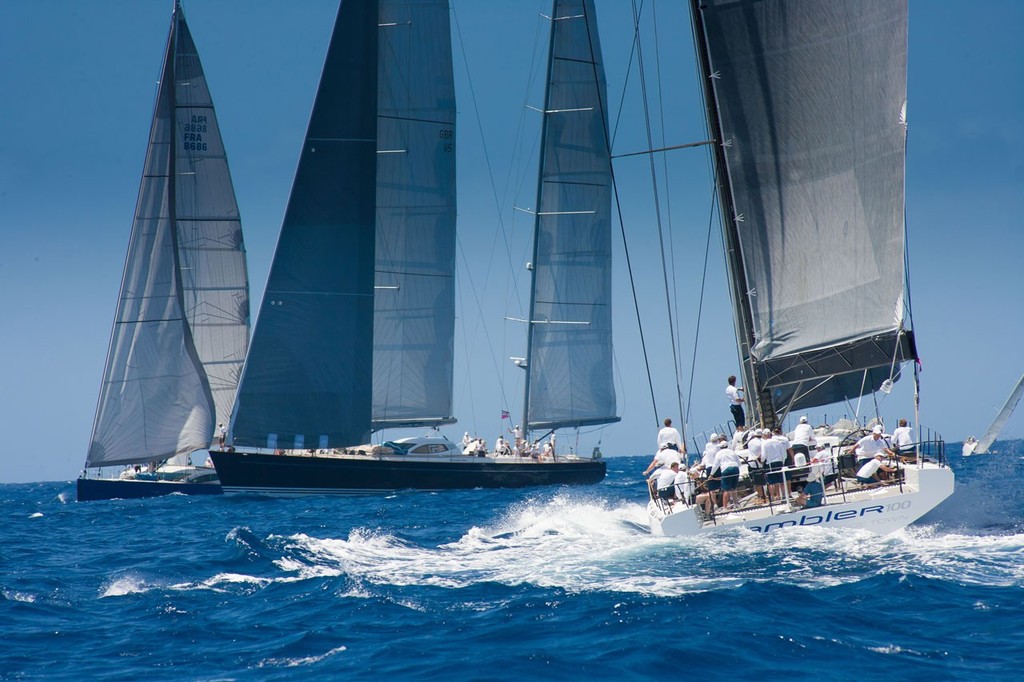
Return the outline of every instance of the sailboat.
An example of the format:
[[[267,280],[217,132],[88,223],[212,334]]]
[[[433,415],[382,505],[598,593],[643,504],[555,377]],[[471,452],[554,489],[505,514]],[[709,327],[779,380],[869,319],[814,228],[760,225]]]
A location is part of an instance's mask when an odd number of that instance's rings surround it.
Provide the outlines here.
[[[228,423],[249,336],[248,278],[239,214],[219,128],[205,76],[180,3],[175,2],[155,106],[146,157],[84,473],[77,481],[78,500],[151,497],[172,493],[219,494],[221,490],[213,467],[191,465],[191,453],[209,448],[218,425]],[[117,478],[103,477],[104,467],[126,467]]]
[[[913,365],[915,413],[919,394],[917,351],[909,313],[904,226],[907,6],[906,0],[836,3],[829,0],[783,1],[690,0],[712,149],[739,355],[749,408],[760,427],[775,428],[789,412],[891,391],[905,364]],[[813,509],[788,496],[761,505],[754,494],[735,507],[717,511],[687,500],[654,498],[648,505],[651,532],[667,535],[689,535],[740,527],[762,533],[793,526],[852,527],[888,533],[917,520],[954,492],[954,474],[944,463],[944,443],[938,438],[891,462],[896,470],[891,479],[862,486],[847,458],[851,443],[834,436],[823,458],[839,467],[840,476]],[[790,477],[821,475],[821,468],[784,471]]]
[[[444,425],[452,422],[455,240],[455,103],[448,5],[442,0],[359,2],[341,1],[263,301],[241,379],[229,439],[232,446],[210,453],[225,492],[282,495],[359,493],[405,489],[443,489],[599,482],[606,472],[603,460],[567,457],[544,463],[525,458],[468,455],[440,434],[370,444],[371,433],[384,428]]]
[[[964,443],[962,453],[964,457],[976,454],[987,454],[989,448],[999,435],[1024,394],[1024,375],[1022,375],[1011,392],[1002,408],[985,433],[979,441],[970,436]]]

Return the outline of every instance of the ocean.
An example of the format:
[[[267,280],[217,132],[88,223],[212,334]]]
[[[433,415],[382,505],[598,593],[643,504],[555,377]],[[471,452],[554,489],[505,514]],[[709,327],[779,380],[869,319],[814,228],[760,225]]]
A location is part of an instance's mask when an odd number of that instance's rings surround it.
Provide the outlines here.
[[[950,458],[958,476],[956,494],[916,525],[891,536],[804,527],[763,536],[740,530],[697,539],[651,537],[645,522],[643,470],[649,457],[609,458],[608,478],[599,486],[399,494],[345,498],[170,497],[142,500],[76,503],[73,482],[0,485],[0,680],[269,680],[366,679],[468,680],[657,679],[916,680],[1003,679],[1016,676],[1024,659],[1024,488],[1021,481],[1024,441],[997,442],[995,455]]]

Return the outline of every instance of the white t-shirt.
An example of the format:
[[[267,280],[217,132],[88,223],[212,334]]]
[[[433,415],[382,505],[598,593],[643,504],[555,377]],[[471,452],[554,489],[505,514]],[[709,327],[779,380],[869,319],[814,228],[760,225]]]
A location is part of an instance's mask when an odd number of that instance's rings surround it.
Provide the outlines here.
[[[729,399],[730,405],[741,405],[742,402],[739,390],[736,386],[728,385],[726,391],[727,396]]]
[[[715,456],[714,464],[714,468],[723,471],[727,468],[732,467],[740,468],[740,461],[738,456],[732,449],[726,448],[721,448]]]
[[[798,443],[806,445],[811,445],[815,444],[814,432],[812,427],[806,423],[800,423],[794,428],[793,435],[793,443]]]
[[[860,457],[872,457],[876,454],[880,453],[889,446],[884,437],[874,438],[874,434],[870,434],[858,440],[856,448],[856,454]]]
[[[713,466],[717,452],[717,447],[714,450],[706,449],[703,455],[701,463],[704,467],[706,473],[710,473],[713,469]]]
[[[872,478],[882,465],[881,459],[873,458],[863,465],[858,471],[856,475],[859,478]]]
[[[680,469],[674,480],[676,488],[678,494],[685,499],[692,497],[694,490],[694,483],[686,470]]]
[[[666,469],[670,467],[673,462],[681,464],[681,459],[678,452],[670,448],[666,448],[659,451],[655,456],[659,464]]]
[[[748,461],[752,462],[761,460],[762,454],[762,446],[763,442],[760,436],[755,435],[747,442],[748,456],[747,454]]]
[[[672,486],[675,482],[677,472],[674,471],[670,468],[667,467],[660,469],[656,481],[656,487],[658,490]]]
[[[892,439],[896,446],[901,448],[906,447],[910,447],[913,443],[912,428],[907,426],[902,426],[895,429],[892,435]]]
[[[681,444],[681,437],[677,429],[673,427],[664,427],[658,432],[657,441],[657,445],[660,450],[663,445],[669,443],[673,443],[678,446]]]
[[[788,449],[790,444],[787,438],[781,434],[777,434],[771,438],[764,441],[762,445],[762,459],[767,463],[777,462],[781,463],[785,463]]]

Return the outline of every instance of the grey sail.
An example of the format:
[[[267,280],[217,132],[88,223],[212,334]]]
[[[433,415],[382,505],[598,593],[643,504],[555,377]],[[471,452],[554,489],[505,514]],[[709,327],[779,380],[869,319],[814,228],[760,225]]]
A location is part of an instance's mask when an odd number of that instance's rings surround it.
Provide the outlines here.
[[[611,283],[611,173],[607,119],[606,85],[593,2],[589,0],[568,0],[554,2],[546,95],[544,108],[539,182],[535,224],[531,300],[528,330],[526,396],[523,420],[528,430],[618,422],[612,368]]]
[[[983,454],[987,453],[989,448],[996,439],[1009,419],[1024,393],[1024,375],[1021,376],[1002,408],[984,435],[978,442],[977,446],[974,451],[975,454]]]
[[[376,165],[377,149],[377,87],[378,3],[344,0],[340,5],[261,307],[240,383],[231,434],[234,445],[294,449],[353,445],[368,441],[371,424]]]
[[[754,370],[747,375],[779,410],[823,405],[877,390],[903,361],[916,359],[913,337],[905,323],[904,184],[906,89],[907,11],[906,0],[868,0],[856,3],[836,3],[829,0],[767,1],[708,0],[693,4],[695,20],[711,100],[711,127],[719,138],[718,168],[742,363]]]
[[[379,20],[376,276],[373,361],[373,429],[452,423],[455,304],[454,286],[456,209],[455,170],[455,98],[448,7],[446,0],[381,0]]]
[[[227,421],[248,339],[248,282],[239,215],[215,113],[200,61],[180,6],[175,8],[162,70],[150,137],[86,466],[91,467],[163,460],[209,447],[217,421]]]

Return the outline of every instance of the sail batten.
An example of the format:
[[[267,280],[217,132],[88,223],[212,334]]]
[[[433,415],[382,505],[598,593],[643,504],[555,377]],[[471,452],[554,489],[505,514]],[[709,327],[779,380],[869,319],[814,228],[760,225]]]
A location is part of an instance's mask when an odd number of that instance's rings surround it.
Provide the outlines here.
[[[247,274],[239,214],[213,104],[194,43],[179,5],[172,19],[128,251],[86,467],[159,461],[209,447],[218,420],[226,422],[232,409],[237,378],[247,349],[249,313]]]
[[[856,381],[832,381],[832,360],[854,358],[848,373],[879,373],[879,368],[916,358],[904,332],[902,312],[906,276],[904,262],[904,172],[907,18],[906,0],[871,0],[860,3],[709,0],[695,7],[708,60],[705,66],[723,146],[717,162],[725,178],[736,241],[731,269],[738,281],[734,286],[737,309],[741,360],[752,367],[756,387],[771,392],[773,403],[785,399],[786,384],[826,377],[833,385],[798,403],[805,408],[852,397],[848,390]],[[791,376],[795,366],[801,365],[801,377]],[[862,352],[875,345],[879,353]]]
[[[528,328],[524,420],[527,430],[606,424],[618,421],[612,372],[611,289],[611,172],[607,125],[607,92],[592,0],[567,0],[554,2],[544,113],[535,228],[531,296]]]

